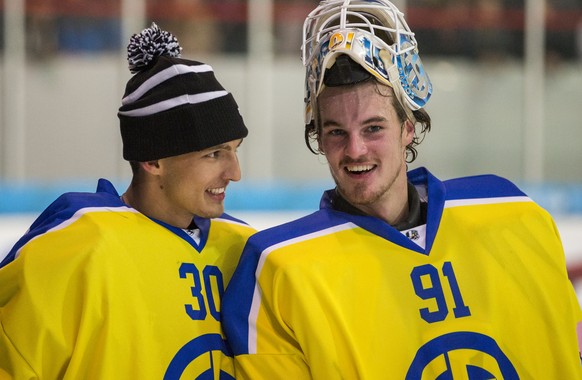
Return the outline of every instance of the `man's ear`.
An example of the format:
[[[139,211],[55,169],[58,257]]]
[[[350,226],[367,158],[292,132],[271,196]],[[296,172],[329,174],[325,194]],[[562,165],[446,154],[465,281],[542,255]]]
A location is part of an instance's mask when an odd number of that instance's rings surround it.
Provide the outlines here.
[[[405,140],[405,145],[409,145],[413,140],[415,131],[414,123],[408,119],[404,122],[402,133],[403,137],[404,142]]]
[[[140,162],[140,165],[144,171],[153,175],[157,175],[159,173],[160,169],[159,161],[157,160],[151,160],[153,161]]]

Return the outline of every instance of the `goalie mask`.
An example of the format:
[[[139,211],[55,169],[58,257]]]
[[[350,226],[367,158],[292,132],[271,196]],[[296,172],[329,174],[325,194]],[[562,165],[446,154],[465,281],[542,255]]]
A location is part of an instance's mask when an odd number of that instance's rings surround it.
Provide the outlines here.
[[[302,60],[306,70],[305,97],[305,122],[309,125],[313,120],[313,112],[316,108],[316,99],[324,87],[359,82],[373,76],[383,83],[393,88],[397,98],[409,117],[413,121],[412,111],[424,107],[432,93],[432,85],[419,57],[416,39],[404,19],[404,15],[393,4],[386,0],[325,0],[307,16],[303,28]],[[366,71],[351,68],[346,70],[345,60],[336,60],[343,55],[348,55],[353,66],[354,62]],[[345,68],[334,67],[335,71],[340,71],[339,78],[326,78],[326,71],[336,64]],[[352,77],[350,82],[346,79],[346,75]]]

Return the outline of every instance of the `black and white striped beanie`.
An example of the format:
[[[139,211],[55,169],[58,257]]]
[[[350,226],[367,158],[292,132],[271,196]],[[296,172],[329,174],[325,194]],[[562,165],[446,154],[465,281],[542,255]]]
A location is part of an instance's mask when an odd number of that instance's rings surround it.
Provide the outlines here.
[[[128,59],[130,71],[135,74],[128,82],[118,114],[123,144],[123,156],[125,160],[144,162],[201,150],[234,140],[246,137],[248,132],[233,96],[225,90],[215,77],[211,66],[203,63],[180,58],[181,49],[176,38],[172,34],[161,30],[155,23],[150,27],[131,37],[128,49]]]

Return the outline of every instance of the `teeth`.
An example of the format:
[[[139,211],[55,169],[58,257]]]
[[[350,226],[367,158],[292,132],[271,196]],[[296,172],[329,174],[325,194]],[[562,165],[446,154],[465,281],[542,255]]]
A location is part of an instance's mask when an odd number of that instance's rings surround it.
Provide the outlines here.
[[[208,192],[213,193],[211,194],[217,195],[221,194],[225,192],[225,188],[223,187],[221,188],[208,189]]]
[[[353,166],[348,166],[346,167],[348,171],[353,172],[359,172],[368,171],[372,169],[373,167],[373,165],[351,165]]]

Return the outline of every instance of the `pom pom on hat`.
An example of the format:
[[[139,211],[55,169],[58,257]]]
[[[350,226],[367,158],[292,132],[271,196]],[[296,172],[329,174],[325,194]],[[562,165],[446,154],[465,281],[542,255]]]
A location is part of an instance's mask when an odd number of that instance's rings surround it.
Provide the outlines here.
[[[153,22],[151,27],[145,29],[138,34],[134,34],[130,39],[128,47],[128,58],[130,72],[134,74],[145,69],[152,64],[156,57],[162,56],[173,57],[180,57],[182,49],[179,44],[177,38],[170,33],[162,30]]]
[[[176,38],[153,23],[152,26],[132,36],[128,48],[129,69],[135,75],[128,81],[118,114],[123,145],[123,157],[129,161],[150,161],[201,150],[246,137],[248,132],[236,102],[231,94],[225,90],[215,77],[212,67],[204,63],[180,58],[181,49]]]

